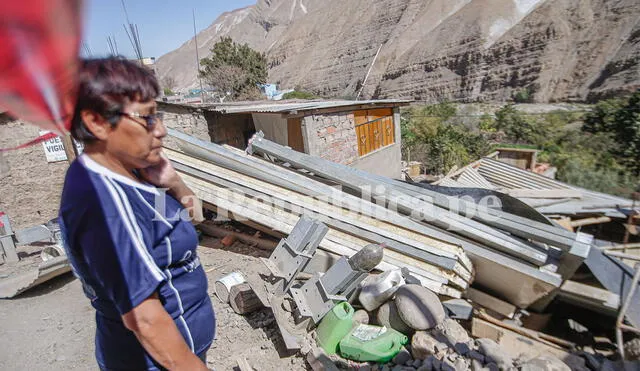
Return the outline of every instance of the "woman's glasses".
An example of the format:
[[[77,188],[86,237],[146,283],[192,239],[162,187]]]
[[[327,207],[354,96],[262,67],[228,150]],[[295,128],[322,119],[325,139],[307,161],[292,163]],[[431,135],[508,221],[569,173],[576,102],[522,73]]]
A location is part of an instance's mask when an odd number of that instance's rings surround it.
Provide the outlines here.
[[[122,115],[143,126],[150,132],[154,127],[158,121],[162,121],[164,116],[164,112],[159,112],[147,115],[143,115],[139,113],[135,112],[131,113],[123,112],[117,112],[118,115]],[[146,122],[144,123],[136,120],[136,118],[141,118]]]

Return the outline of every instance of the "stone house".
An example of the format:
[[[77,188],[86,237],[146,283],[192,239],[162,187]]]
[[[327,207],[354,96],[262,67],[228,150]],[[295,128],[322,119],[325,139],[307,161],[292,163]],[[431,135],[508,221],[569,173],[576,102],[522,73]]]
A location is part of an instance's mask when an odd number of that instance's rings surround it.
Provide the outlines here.
[[[159,110],[164,111],[166,124],[191,135],[220,144],[226,144],[242,149],[246,148],[247,142],[254,132],[262,131],[267,139],[305,153],[350,166],[376,174],[397,178],[401,177],[401,143],[399,107],[410,104],[406,100],[369,100],[367,101],[312,101],[280,102],[244,102],[207,105],[197,107],[164,102],[158,102]]]

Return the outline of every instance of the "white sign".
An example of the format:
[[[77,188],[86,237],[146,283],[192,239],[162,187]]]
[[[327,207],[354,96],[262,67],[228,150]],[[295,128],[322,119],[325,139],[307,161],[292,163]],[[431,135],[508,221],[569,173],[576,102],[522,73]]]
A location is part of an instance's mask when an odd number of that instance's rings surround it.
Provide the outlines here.
[[[46,141],[42,142],[44,148],[47,161],[50,162],[66,161],[67,157],[62,139],[58,136],[57,136]],[[40,135],[44,135],[50,133],[49,131],[40,131]]]

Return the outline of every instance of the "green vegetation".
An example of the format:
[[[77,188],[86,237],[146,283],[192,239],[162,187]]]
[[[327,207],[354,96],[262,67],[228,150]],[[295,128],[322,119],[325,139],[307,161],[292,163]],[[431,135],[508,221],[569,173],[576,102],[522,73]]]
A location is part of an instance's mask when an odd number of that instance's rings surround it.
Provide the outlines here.
[[[211,50],[211,57],[201,59],[200,63],[202,68],[199,75],[213,88],[217,90],[218,94],[225,95],[235,100],[241,100],[260,99],[261,95],[257,84],[266,83],[268,73],[265,55],[254,50],[246,44],[238,44],[228,37],[219,40]]]
[[[436,105],[420,107],[413,107],[403,113],[401,123],[403,157],[410,160],[416,160],[422,162],[426,168],[427,173],[435,174],[444,173],[454,166],[461,166],[485,155],[490,149],[489,143],[482,135],[471,133],[463,126],[455,123],[456,107],[448,102]]]
[[[166,87],[164,88],[163,89],[164,95],[167,96],[173,96],[175,94],[172,90],[171,88]]]
[[[492,115],[485,114],[470,124],[457,114],[455,105],[447,103],[421,107],[413,107],[404,112],[402,118],[403,158],[423,162],[427,172],[431,174],[445,174],[454,166],[463,166],[491,152],[492,148],[507,146],[539,149],[538,161],[550,163],[558,168],[557,178],[562,181],[585,188],[628,197],[630,193],[640,185],[640,91],[628,97],[603,101],[595,105],[590,112],[555,111],[544,114],[527,114],[519,111],[512,105],[504,106]]]
[[[307,99],[307,100],[320,98],[318,96],[312,93],[304,91],[299,91],[295,90],[295,91],[283,94],[283,99]]]

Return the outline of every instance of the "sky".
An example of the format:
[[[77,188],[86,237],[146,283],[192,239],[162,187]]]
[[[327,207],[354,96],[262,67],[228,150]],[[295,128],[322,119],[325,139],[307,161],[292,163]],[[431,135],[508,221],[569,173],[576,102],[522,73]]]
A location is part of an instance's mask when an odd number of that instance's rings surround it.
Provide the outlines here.
[[[193,36],[193,24],[192,11],[195,10],[195,19],[197,33],[206,28],[222,13],[255,4],[257,0],[124,0],[130,22],[137,25],[142,46],[143,56],[148,57],[158,57],[177,48]],[[85,0],[84,11],[84,29],[83,40],[88,47],[92,56],[96,57],[108,55],[110,51],[107,40],[108,35],[115,37],[119,54],[129,57],[136,57],[123,25],[126,21],[121,0]]]

